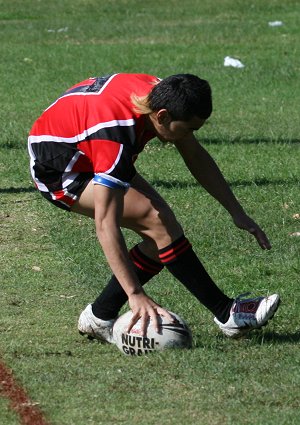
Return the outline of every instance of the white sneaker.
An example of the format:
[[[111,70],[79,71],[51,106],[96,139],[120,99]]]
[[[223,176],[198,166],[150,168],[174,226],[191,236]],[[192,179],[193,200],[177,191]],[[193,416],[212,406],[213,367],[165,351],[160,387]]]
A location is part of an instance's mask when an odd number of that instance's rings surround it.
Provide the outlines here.
[[[228,320],[225,324],[221,323],[215,316],[214,321],[225,335],[232,338],[238,338],[244,335],[254,329],[258,329],[267,324],[268,320],[273,317],[280,303],[280,297],[276,294],[266,297],[260,297],[249,299],[243,299],[241,298],[249,294],[242,294],[236,298],[230,311],[230,315]]]
[[[112,328],[113,330],[113,325],[116,319],[106,321],[98,318],[93,314],[92,309],[92,305],[90,304],[81,312],[78,322],[78,330],[81,335],[87,335],[89,339],[94,339],[94,338],[111,343],[115,343],[113,339],[113,335]]]

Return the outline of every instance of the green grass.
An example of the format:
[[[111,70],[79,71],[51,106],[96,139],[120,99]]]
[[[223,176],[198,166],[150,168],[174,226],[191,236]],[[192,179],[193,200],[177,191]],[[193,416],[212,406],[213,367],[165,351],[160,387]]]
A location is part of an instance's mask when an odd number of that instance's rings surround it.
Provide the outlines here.
[[[292,217],[299,212],[299,86],[300,52],[298,16],[300,7],[296,0],[262,2],[255,0],[249,3],[241,0],[144,2],[133,0],[43,2],[14,0],[9,2],[0,1],[1,71],[0,212],[1,266],[0,313],[1,336],[0,355],[53,425],[112,424],[182,424],[295,425],[300,423],[299,284],[300,261],[299,238],[289,235],[300,230],[300,222]],[[164,270],[148,287],[148,293],[161,304],[183,316],[194,332],[193,350],[165,352],[142,358],[126,358],[113,346],[89,343],[78,335],[75,324],[82,308],[96,296],[111,274],[96,240],[93,221],[60,211],[43,200],[34,190],[29,176],[26,143],[27,134],[34,120],[66,88],[89,76],[119,71],[153,73],[163,77],[176,72],[191,72],[207,78],[212,84],[214,96],[214,114],[198,135],[220,166],[241,202],[268,233],[274,248],[269,252],[262,252],[251,237],[234,228],[227,213],[197,185],[184,167],[174,148],[152,142],[138,160],[138,169],[160,192],[174,209],[195,249],[215,280],[231,296],[248,290],[259,295],[278,291],[284,300],[277,315],[267,328],[241,341],[231,341],[223,338],[213,324],[211,316]],[[0,398],[0,424],[13,425],[20,423],[5,398]],[[227,55],[239,58],[246,66],[241,70],[223,67],[223,60]],[[136,236],[125,231],[129,247],[138,240]],[[283,27],[269,28],[268,21],[283,20]]]

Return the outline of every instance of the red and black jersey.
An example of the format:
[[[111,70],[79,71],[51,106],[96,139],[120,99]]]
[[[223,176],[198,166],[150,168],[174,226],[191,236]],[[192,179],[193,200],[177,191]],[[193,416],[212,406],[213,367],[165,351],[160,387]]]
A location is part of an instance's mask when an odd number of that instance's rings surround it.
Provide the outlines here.
[[[135,112],[131,99],[132,95],[143,96],[148,94],[158,79],[154,76],[143,74],[128,74],[122,73],[96,78],[90,78],[73,86],[61,96],[37,119],[32,128],[28,139],[31,162],[31,173],[37,187],[40,191],[50,193],[52,200],[60,200],[69,206],[77,199],[87,179],[90,180],[95,174],[104,175],[112,180],[129,183],[135,174],[134,161],[145,145],[155,134],[145,131],[145,117]]]

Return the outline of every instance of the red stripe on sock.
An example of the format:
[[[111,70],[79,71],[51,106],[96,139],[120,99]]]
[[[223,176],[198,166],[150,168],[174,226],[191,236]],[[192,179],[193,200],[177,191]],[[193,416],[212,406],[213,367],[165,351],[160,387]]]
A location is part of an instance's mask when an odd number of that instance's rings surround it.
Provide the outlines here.
[[[159,257],[162,263],[167,263],[173,260],[184,252],[191,247],[191,245],[187,239],[185,239],[179,243],[168,250],[159,254]]]
[[[171,255],[181,248],[182,246],[186,245],[190,246],[190,244],[187,239],[185,239],[181,241],[176,245],[171,247],[171,248],[164,252],[161,252],[159,255],[160,259],[161,259],[168,256],[169,255]]]
[[[146,258],[139,255],[139,251],[137,248],[133,248],[130,252],[130,257],[133,262],[138,268],[147,272],[154,275],[159,273],[163,267],[158,264],[154,264],[146,259]]]
[[[184,247],[183,248],[172,255],[171,256],[171,253],[169,257],[165,259],[161,259],[161,260],[163,264],[167,264],[171,262],[177,258],[182,254],[187,251],[187,249],[191,247],[191,245]]]
[[[154,274],[153,270],[146,268],[148,267],[143,266],[137,262],[136,262],[133,260],[132,260],[135,266],[140,269],[152,275],[156,275],[157,273],[156,271]]]

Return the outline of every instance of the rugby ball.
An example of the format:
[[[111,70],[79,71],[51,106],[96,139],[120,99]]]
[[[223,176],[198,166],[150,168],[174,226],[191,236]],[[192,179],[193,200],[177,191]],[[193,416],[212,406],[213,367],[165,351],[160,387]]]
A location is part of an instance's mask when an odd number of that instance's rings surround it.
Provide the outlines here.
[[[127,334],[125,331],[132,317],[132,311],[128,311],[117,319],[113,327],[113,335],[114,341],[119,349],[126,355],[137,356],[145,355],[155,351],[160,351],[172,348],[190,348],[192,344],[192,334],[186,322],[179,316],[173,312],[169,312],[175,319],[173,323],[161,316],[158,316],[159,332],[157,333],[153,327],[149,318],[146,332],[146,336],[141,336],[141,321],[139,320]]]

